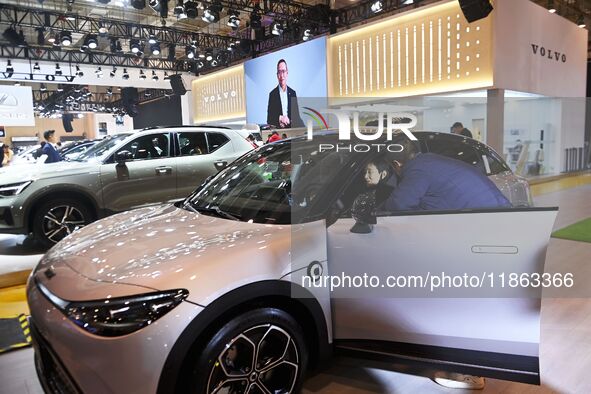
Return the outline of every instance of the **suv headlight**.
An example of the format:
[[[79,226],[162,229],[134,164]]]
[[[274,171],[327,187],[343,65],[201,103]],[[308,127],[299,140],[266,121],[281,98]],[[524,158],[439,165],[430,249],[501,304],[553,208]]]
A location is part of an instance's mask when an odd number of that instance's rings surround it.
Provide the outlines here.
[[[36,283],[42,293],[74,323],[90,333],[101,336],[112,337],[127,335],[153,323],[180,304],[190,294],[186,289],[180,289],[150,293],[129,297],[110,298],[102,300],[78,302],[70,302],[60,299],[51,293],[44,285]]]
[[[9,196],[14,196],[19,194],[28,186],[33,182],[31,181],[25,181],[27,182],[22,182],[4,185],[0,186],[0,196],[8,197]]]

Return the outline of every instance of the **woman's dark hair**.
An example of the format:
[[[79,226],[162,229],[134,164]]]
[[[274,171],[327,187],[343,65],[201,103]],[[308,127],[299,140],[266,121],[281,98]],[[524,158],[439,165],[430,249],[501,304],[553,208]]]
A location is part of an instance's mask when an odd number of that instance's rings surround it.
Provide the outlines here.
[[[386,179],[392,174],[393,170],[391,165],[383,158],[377,158],[369,160],[366,164],[366,166],[370,164],[372,164],[377,168],[378,172],[382,173],[382,172],[386,171],[387,174]]]

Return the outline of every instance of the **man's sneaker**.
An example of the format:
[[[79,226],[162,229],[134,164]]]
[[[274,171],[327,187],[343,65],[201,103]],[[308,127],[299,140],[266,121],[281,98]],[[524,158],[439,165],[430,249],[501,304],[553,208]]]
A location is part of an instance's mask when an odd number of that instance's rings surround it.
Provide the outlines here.
[[[437,372],[433,379],[436,383],[444,387],[458,389],[481,390],[485,387],[485,379],[482,377],[467,375],[456,373],[441,372]]]

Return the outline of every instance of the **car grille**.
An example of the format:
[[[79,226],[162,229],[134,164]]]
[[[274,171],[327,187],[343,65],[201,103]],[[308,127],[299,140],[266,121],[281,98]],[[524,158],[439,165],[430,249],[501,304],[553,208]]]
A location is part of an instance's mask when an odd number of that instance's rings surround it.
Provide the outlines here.
[[[37,330],[32,320],[29,317],[29,324],[31,329],[33,344],[35,351],[35,365],[38,376],[44,389],[47,393],[58,394],[77,394],[81,393],[75,383],[69,375],[59,359],[45,339],[40,334]]]

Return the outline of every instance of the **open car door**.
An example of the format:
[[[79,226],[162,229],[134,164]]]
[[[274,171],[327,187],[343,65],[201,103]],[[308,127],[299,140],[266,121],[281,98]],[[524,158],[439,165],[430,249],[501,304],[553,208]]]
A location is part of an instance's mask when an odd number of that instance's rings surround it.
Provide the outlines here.
[[[375,358],[391,362],[418,363],[431,368],[481,376],[539,384],[539,360],[541,285],[532,280],[525,283],[514,279],[523,274],[532,279],[543,273],[547,246],[558,208],[525,208],[435,212],[423,211],[380,215],[370,232],[363,234],[350,232],[356,221],[350,217],[341,217],[327,228],[328,256],[328,269],[332,277],[342,277],[341,287],[332,290],[333,326],[336,349],[353,356]],[[373,278],[373,283],[354,280],[365,276]]]

